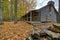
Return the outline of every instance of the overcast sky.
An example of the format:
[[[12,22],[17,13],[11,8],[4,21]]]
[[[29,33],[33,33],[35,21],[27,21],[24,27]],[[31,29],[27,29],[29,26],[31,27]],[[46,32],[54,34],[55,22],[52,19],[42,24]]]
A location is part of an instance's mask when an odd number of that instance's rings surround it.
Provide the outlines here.
[[[48,2],[51,1],[51,0],[36,0],[37,2],[36,10],[37,9],[38,9],[46,5],[47,5]],[[56,2],[55,3],[55,7],[58,11],[58,0],[52,0],[52,1]]]

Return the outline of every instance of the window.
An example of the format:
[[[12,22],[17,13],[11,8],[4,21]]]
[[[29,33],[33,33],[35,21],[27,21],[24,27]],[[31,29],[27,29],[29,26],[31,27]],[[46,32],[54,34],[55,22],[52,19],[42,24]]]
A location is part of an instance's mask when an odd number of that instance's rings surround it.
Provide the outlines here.
[[[32,16],[33,20],[32,18],[33,21],[38,21],[39,20],[39,16],[38,13],[34,13]]]
[[[30,17],[30,14],[28,14],[28,17]]]
[[[30,21],[30,18],[28,18],[28,21]]]

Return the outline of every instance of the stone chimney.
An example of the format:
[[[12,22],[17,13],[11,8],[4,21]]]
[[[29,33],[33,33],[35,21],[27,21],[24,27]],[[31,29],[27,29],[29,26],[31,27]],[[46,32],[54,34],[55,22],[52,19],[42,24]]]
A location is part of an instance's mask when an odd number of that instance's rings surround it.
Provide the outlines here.
[[[60,0],[59,1],[59,14],[60,12]]]
[[[59,12],[58,17],[58,23],[60,23],[60,0],[58,1],[59,5],[58,14]]]
[[[54,6],[55,2],[54,4],[54,1],[49,1],[47,5]]]

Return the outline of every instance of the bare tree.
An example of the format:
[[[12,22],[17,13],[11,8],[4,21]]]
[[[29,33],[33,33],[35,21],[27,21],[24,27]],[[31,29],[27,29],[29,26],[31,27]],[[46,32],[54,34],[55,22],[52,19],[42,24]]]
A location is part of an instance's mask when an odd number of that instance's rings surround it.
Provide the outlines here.
[[[2,19],[2,0],[0,0],[0,24],[3,24]]]
[[[17,22],[17,0],[14,0],[14,13],[15,11],[14,20],[15,25]]]

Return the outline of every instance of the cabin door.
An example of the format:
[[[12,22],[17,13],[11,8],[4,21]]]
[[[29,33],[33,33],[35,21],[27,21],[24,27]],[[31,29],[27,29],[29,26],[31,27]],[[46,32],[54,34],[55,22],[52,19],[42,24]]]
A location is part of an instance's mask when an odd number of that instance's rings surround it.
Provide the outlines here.
[[[33,13],[32,16],[32,21],[39,21],[39,18],[38,13]]]

